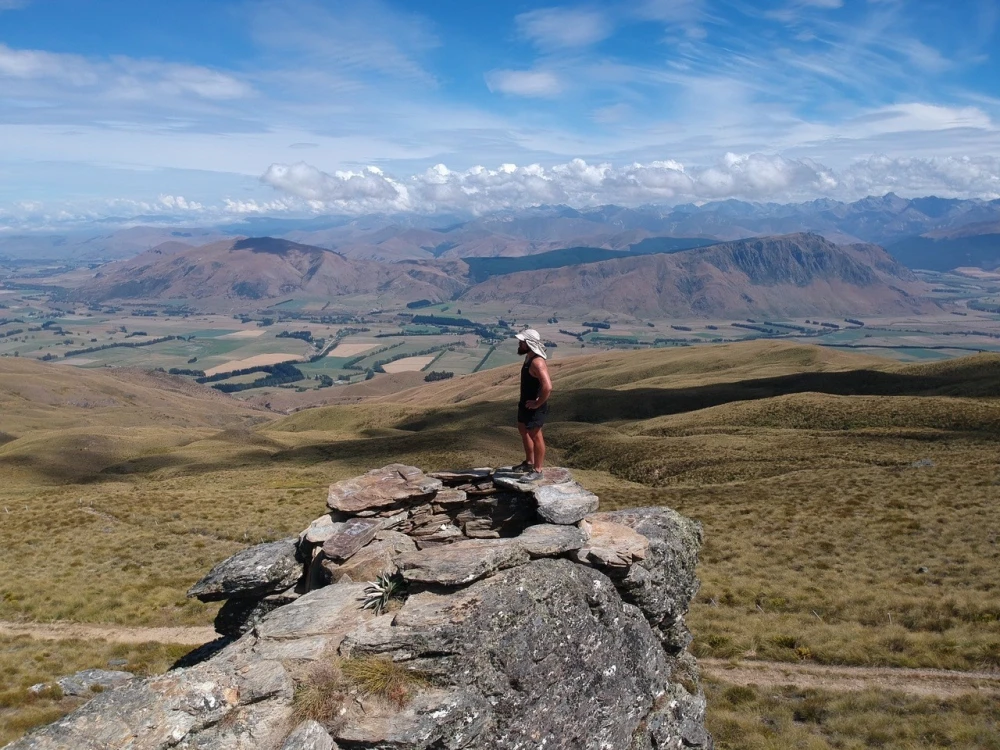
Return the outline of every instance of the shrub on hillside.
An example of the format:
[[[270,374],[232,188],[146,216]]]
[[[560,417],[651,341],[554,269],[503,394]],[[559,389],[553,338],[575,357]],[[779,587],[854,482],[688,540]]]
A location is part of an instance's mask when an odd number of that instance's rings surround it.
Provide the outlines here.
[[[454,372],[446,371],[431,371],[425,375],[424,382],[431,382],[449,379],[454,377]]]

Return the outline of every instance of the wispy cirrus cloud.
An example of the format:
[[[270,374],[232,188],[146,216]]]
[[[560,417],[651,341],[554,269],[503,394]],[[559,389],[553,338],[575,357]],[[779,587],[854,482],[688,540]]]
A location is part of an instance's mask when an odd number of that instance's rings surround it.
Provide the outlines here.
[[[14,49],[0,42],[0,92],[17,97],[20,84],[29,82],[36,93],[57,95],[61,88],[88,89],[87,95],[110,98],[151,100],[162,96],[175,97],[191,95],[207,100],[226,100],[239,99],[252,95],[253,89],[249,84],[227,73],[198,66],[121,57],[94,59],[79,55],[34,50]]]
[[[432,85],[436,84],[436,76],[422,60],[424,55],[439,46],[440,40],[431,23],[422,14],[402,11],[381,0],[345,0],[332,4],[301,0],[290,2],[264,0],[251,6],[250,25],[254,39],[265,49],[279,55],[283,66],[306,62],[310,67],[335,71],[339,75],[378,75]]]
[[[609,37],[614,31],[611,19],[603,12],[592,9],[557,7],[559,8],[541,8],[517,15],[515,20],[519,33],[543,50],[586,47]]]
[[[555,96],[563,91],[563,84],[560,78],[555,72],[547,70],[497,70],[489,72],[485,77],[490,90],[499,93],[524,97],[539,97],[546,98]]]

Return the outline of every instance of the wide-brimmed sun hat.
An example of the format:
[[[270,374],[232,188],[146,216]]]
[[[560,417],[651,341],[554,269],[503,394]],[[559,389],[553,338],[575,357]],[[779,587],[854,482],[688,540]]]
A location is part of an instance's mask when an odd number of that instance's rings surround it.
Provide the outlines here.
[[[515,338],[524,342],[532,352],[544,359],[547,359],[545,347],[537,330],[528,328],[515,335]]]

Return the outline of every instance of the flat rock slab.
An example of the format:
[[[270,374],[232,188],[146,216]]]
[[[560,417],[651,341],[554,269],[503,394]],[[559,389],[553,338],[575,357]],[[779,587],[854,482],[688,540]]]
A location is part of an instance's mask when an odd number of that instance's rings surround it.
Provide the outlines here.
[[[396,568],[395,559],[403,553],[415,551],[417,546],[412,539],[404,534],[390,531],[379,531],[376,538],[341,565],[329,560],[324,560],[320,563],[326,571],[331,581],[335,583],[348,576],[350,581],[360,582],[374,581],[381,572],[391,572]]]
[[[280,750],[337,750],[333,739],[323,726],[313,720],[307,720],[298,725],[288,736]]]
[[[129,672],[97,669],[88,669],[60,679],[56,681],[64,695],[92,697],[95,693],[104,692],[128,683],[134,679],[135,675]]]
[[[314,545],[321,545],[342,528],[343,523],[334,521],[330,514],[326,514],[312,521],[310,526],[301,533],[300,539]]]
[[[137,679],[115,689],[100,693],[68,715],[7,746],[5,750],[159,750],[182,747],[215,748],[268,748],[280,746],[290,716],[294,684],[280,663],[260,661],[235,665],[226,661],[225,651],[215,658],[192,668],[173,670],[162,675],[145,679]],[[240,742],[240,734],[253,739],[253,745]]]
[[[574,525],[598,509],[599,503],[598,497],[574,481],[536,487],[533,491],[539,516],[553,524]]]
[[[232,597],[261,597],[290,588],[296,584],[302,573],[302,565],[296,560],[297,536],[282,540],[254,546],[240,552],[217,565],[187,592],[187,597],[195,597],[204,602],[223,600]]]
[[[455,586],[467,584],[490,575],[496,571],[527,563],[530,557],[516,539],[472,539],[442,546],[429,548],[401,556],[397,563],[407,581]]]
[[[444,487],[441,480],[426,475],[416,467],[400,464],[391,464],[380,469],[370,471],[361,476],[336,483],[330,487],[327,503],[329,508],[350,513],[366,512],[388,507],[411,499],[426,498]]]
[[[445,690],[430,688],[418,693],[402,711],[389,708],[370,707],[365,716],[349,723],[336,733],[336,740],[345,746],[353,748],[420,748],[437,747],[458,749],[467,746],[469,742],[481,733],[492,714],[489,704],[479,695],[461,690]]]
[[[466,492],[458,489],[448,488],[438,492],[433,499],[433,504],[441,506],[451,506],[464,504],[469,501]]]
[[[524,493],[531,493],[534,489],[543,486],[568,482],[572,481],[572,476],[569,470],[560,467],[542,469],[541,478],[531,481],[524,479],[528,475],[499,468],[494,475],[493,481],[496,486]]]
[[[439,479],[447,486],[452,487],[467,483],[474,483],[489,479],[494,473],[493,468],[487,467],[480,468],[457,470],[447,470],[431,472],[427,475],[433,478]]]
[[[603,568],[627,569],[634,563],[645,559],[649,548],[649,539],[623,524],[591,517],[583,522],[589,526],[590,537],[585,545],[573,554],[578,562]]]
[[[312,636],[324,636],[341,634],[368,617],[367,611],[361,609],[366,583],[351,583],[330,586],[305,594],[295,601],[268,614],[255,628],[256,635],[262,640],[306,639]]]
[[[525,549],[532,558],[545,557],[553,557],[579,549],[587,543],[587,536],[580,528],[573,526],[550,524],[538,524],[529,527],[517,538],[517,542]]]
[[[345,522],[342,527],[326,540],[323,545],[323,552],[326,557],[337,562],[343,562],[349,559],[375,538],[376,533],[382,528],[382,520],[373,518],[352,518]]]

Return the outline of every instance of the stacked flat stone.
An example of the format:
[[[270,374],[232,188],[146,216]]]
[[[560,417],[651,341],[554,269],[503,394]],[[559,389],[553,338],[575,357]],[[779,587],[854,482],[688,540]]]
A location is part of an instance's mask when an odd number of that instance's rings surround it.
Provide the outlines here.
[[[391,464],[330,486],[326,513],[313,521],[299,536],[253,547],[218,565],[188,593],[204,601],[227,600],[215,623],[219,633],[236,637],[250,629],[267,613],[307,592],[330,585],[373,581],[381,574],[401,574],[410,585],[460,587],[537,558],[564,558],[625,579],[634,565],[647,558],[650,540],[628,523],[621,523],[611,514],[597,514],[599,497],[578,484],[566,468],[549,468],[533,479],[509,468],[483,468],[425,473],[415,466]]]

